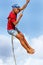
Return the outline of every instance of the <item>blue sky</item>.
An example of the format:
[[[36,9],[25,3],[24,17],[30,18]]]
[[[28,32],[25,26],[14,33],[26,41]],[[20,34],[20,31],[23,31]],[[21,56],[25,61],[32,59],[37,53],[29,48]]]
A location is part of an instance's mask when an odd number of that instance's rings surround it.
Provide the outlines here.
[[[31,0],[24,12],[23,15],[23,16],[18,25],[17,26],[20,31],[24,34],[28,42],[29,41],[31,45],[32,46],[36,49],[36,53],[32,56],[27,54],[26,52],[19,43],[20,43],[17,39],[17,42],[15,38],[14,43],[16,43],[15,46],[15,53],[16,51],[15,55],[16,53],[17,63],[20,62],[18,65],[22,64],[20,65],[24,64],[25,65],[31,64],[29,65],[36,65],[34,64],[39,65],[43,65],[43,51],[42,53],[43,45],[43,0],[38,1],[40,0]],[[12,61],[14,63],[13,59],[12,59],[11,44],[11,40],[10,36],[7,32],[6,25],[7,27],[7,17],[9,13],[12,9],[11,6],[15,3],[20,4],[18,5],[23,6],[24,3],[25,5],[25,0],[21,1],[23,0],[18,1],[20,0],[4,0],[6,1],[2,0],[0,2],[0,44],[1,42],[0,47],[0,64],[3,65],[9,65],[7,64],[12,65]],[[22,48],[22,52],[21,50]]]
[[[43,34],[43,1],[41,0],[42,1],[37,0],[35,1],[33,0],[31,1],[30,2],[25,10],[22,18],[19,24],[18,25],[18,29],[19,27],[20,31],[23,31],[21,32],[27,34],[31,37],[39,36],[39,35]],[[4,1],[1,0],[0,5],[0,24],[1,32],[0,33],[3,34],[3,33],[6,34],[7,34],[6,30],[7,18],[8,15],[12,8],[11,9],[12,4],[17,3],[21,6],[25,3],[25,0],[24,1],[20,0],[22,1],[19,1],[15,0],[17,1],[13,0],[15,1],[12,0],[8,1],[10,0]],[[21,4],[21,2],[22,2],[22,3]],[[2,31],[3,31],[4,32],[2,32]]]

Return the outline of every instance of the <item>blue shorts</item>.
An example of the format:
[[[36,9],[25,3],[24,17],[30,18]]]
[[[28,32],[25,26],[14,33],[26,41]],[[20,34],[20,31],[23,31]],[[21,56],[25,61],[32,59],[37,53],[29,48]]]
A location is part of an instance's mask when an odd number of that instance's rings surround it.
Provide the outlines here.
[[[15,27],[15,29],[9,30],[7,30],[9,34],[15,36],[19,33],[21,32],[18,30],[19,29]]]

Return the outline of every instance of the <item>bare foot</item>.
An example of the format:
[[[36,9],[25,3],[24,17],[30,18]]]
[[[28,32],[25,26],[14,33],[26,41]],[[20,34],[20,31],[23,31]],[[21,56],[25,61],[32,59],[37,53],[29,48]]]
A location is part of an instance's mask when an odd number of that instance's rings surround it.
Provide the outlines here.
[[[32,54],[36,53],[35,52],[35,50],[33,49],[29,49],[28,48],[27,53]]]

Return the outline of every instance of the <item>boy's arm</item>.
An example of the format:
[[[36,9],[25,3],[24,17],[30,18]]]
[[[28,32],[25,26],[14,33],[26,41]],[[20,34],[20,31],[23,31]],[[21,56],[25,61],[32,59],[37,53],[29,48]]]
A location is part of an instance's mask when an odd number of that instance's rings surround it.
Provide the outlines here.
[[[30,1],[31,0],[26,0],[26,2],[20,9],[20,11],[25,9]]]
[[[20,13],[19,17],[15,22],[14,20],[13,24],[16,25],[18,24],[20,20],[23,15],[24,14]]]
[[[22,12],[19,16],[19,18],[14,22],[12,23],[15,25],[17,25],[18,24],[20,20],[23,15]],[[26,4],[23,5],[20,9],[20,11],[24,10],[28,4],[30,0],[26,0]]]

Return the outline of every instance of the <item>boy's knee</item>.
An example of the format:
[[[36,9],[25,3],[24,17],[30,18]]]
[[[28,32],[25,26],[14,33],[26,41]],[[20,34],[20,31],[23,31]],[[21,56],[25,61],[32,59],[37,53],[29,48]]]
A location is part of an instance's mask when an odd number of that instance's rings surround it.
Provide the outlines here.
[[[24,40],[24,35],[22,35],[20,39],[23,40]]]
[[[20,35],[23,39],[24,37],[24,36],[21,32]]]
[[[19,40],[23,40],[24,39],[24,35],[22,34],[18,34],[20,35],[16,36]]]

